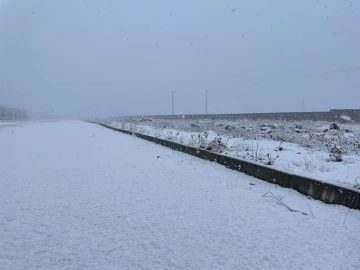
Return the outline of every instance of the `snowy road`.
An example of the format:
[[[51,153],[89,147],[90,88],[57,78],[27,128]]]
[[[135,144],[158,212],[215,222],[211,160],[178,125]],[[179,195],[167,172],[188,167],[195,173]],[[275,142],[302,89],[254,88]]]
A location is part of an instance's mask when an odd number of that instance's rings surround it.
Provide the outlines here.
[[[340,206],[332,206],[308,199],[292,190],[283,189],[214,164],[197,159],[136,138],[111,131],[99,126],[78,121],[38,123],[0,129],[0,269],[7,269],[338,269],[359,269],[360,261],[360,211],[351,210],[343,225],[348,209]],[[274,198],[262,197],[269,190],[290,207],[309,214],[305,215],[298,212],[291,212]],[[310,214],[309,205],[316,218]]]

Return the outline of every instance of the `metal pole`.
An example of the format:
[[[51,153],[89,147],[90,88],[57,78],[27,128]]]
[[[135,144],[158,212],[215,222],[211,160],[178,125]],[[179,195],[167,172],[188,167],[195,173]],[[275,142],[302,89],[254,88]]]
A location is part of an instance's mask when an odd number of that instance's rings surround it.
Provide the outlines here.
[[[24,110],[24,95],[29,94],[27,93],[22,93],[22,110]]]
[[[23,119],[25,120],[26,119],[24,111],[24,96],[29,93],[22,93],[22,111]]]
[[[208,90],[206,90],[206,114],[208,114]]]
[[[172,95],[172,115],[174,115],[174,95],[176,91],[169,91]]]

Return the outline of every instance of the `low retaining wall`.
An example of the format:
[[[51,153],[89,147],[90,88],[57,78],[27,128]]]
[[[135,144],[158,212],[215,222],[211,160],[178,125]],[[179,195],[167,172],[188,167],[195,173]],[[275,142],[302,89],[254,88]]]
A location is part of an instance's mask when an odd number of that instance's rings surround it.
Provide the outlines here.
[[[345,206],[354,209],[360,209],[360,192],[353,190],[326,183],[313,179],[291,174],[276,170],[272,168],[250,162],[249,161],[241,160],[204,150],[157,138],[116,128],[100,123],[95,123],[107,128],[119,132],[131,135],[134,135],[139,138],[179,151],[210,161],[223,165],[229,168],[246,174],[265,181],[271,183],[278,185],[282,187],[294,189],[300,193],[310,197],[314,199],[322,201],[329,204],[336,204]]]
[[[354,110],[332,110],[325,112],[293,112],[271,113],[252,113],[230,114],[198,114],[176,115],[159,115],[137,116],[133,118],[148,117],[156,119],[173,120],[179,120],[183,119],[183,117],[187,120],[201,120],[205,119],[210,120],[225,120],[230,121],[245,120],[269,120],[296,121],[318,121],[337,122],[341,122],[345,123],[349,121],[341,117],[347,116],[354,122],[360,122],[360,110]],[[132,117],[114,117],[109,119],[113,119],[132,118]]]

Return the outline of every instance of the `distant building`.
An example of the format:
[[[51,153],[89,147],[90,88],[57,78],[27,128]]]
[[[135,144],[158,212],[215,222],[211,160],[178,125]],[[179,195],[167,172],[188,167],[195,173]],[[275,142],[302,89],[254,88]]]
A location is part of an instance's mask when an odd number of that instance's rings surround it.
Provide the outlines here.
[[[4,107],[0,106],[0,121],[9,120],[26,120],[28,116],[27,117],[27,113],[25,110],[21,110]]]

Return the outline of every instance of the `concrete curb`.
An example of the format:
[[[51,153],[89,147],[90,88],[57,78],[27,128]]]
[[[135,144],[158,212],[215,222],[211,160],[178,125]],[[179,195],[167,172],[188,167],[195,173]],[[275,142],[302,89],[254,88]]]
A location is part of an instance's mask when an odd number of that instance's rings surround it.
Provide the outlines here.
[[[116,128],[101,123],[91,122],[97,124],[109,129],[126,134],[133,135],[139,138],[194,156],[226,166],[228,168],[238,171],[270,183],[276,184],[282,187],[294,189],[300,193],[328,204],[333,204],[342,205],[354,209],[360,209],[360,192],[353,190],[322,182],[321,181],[276,170],[272,168],[246,161],[233,158],[201,149],[196,148],[165,140],[129,131]]]

